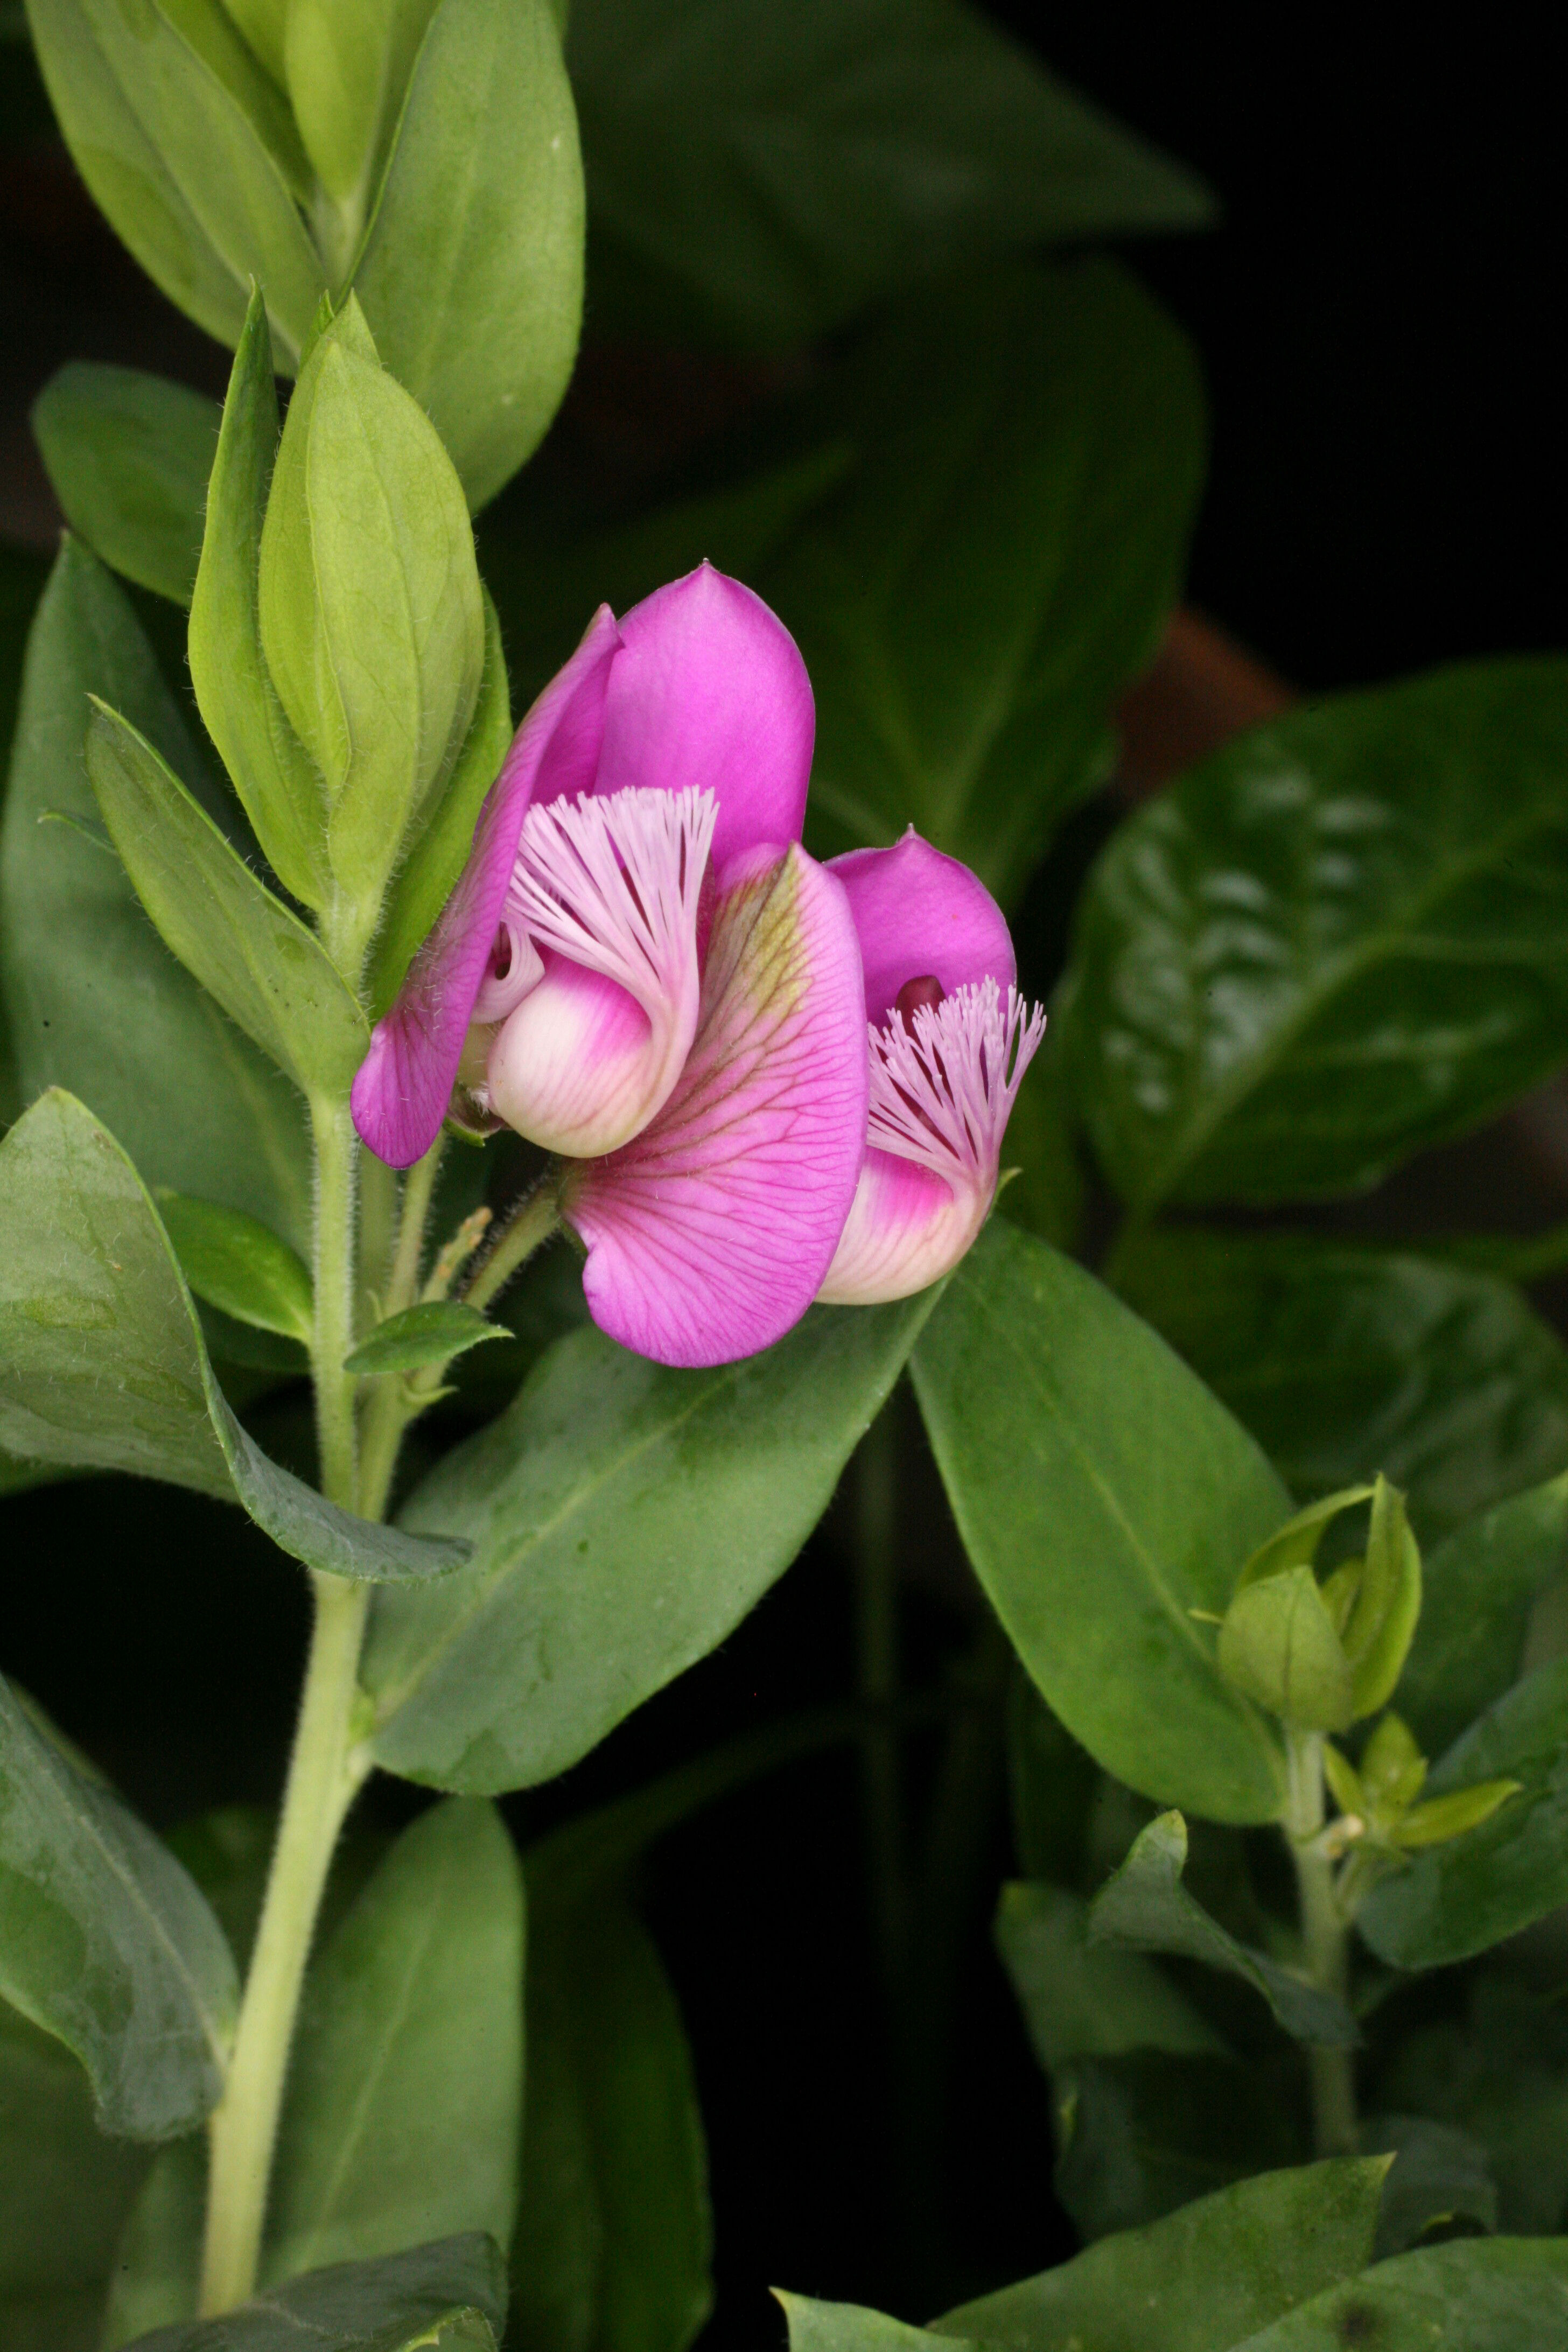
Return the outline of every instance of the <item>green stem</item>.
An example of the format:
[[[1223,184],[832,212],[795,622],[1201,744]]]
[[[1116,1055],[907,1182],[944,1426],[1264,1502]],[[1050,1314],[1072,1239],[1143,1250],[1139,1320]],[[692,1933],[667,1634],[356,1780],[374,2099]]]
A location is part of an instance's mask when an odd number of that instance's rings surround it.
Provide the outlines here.
[[[410,1417],[405,1402],[405,1382],[400,1376],[389,1374],[374,1382],[363,1423],[363,1439],[359,1469],[360,1507],[364,1516],[379,1519],[385,1510],[403,1434]],[[430,1203],[446,1141],[444,1131],[420,1160],[415,1163],[405,1181],[395,1247],[383,1305],[387,1316],[405,1310],[416,1297]]]
[[[1336,1899],[1332,1864],[1317,1843],[1325,1818],[1321,1736],[1287,1729],[1289,1794],[1285,1825],[1297,1874],[1304,1962],[1309,1978],[1319,1989],[1345,2002],[1349,1994],[1349,1931]],[[1315,2144],[1320,2158],[1354,2154],[1359,2144],[1353,2058],[1350,2050],[1313,2046],[1310,2053]]]
[[[552,1172],[521,1198],[505,1219],[494,1228],[480,1260],[466,1283],[459,1286],[458,1295],[465,1303],[481,1310],[497,1297],[505,1285],[555,1229],[559,1215],[556,1184]]]
[[[354,1405],[356,1381],[342,1367],[353,1344],[354,1222],[358,1145],[347,1105],[312,1104],[312,1123],[317,1163],[314,1259],[315,1324],[311,1350],[322,1492],[331,1500],[352,1510],[357,1503],[357,1439]]]

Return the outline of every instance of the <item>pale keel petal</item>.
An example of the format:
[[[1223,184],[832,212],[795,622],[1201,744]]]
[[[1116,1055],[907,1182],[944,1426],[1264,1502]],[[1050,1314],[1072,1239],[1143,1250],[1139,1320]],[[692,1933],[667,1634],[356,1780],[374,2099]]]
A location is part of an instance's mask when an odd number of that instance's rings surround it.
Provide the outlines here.
[[[850,1213],[818,1298],[823,1305],[870,1306],[913,1296],[944,1275],[968,1252],[984,1222],[994,1190],[966,1182],[954,1184],[913,1161],[875,1150],[867,1152]]]

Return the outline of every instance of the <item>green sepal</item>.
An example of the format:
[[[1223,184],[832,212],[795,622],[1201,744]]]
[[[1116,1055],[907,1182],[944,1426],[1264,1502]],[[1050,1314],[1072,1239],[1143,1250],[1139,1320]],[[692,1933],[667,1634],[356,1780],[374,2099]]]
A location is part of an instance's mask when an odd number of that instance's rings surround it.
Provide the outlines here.
[[[1370,1484],[1347,1487],[1317,1501],[1287,1522],[1249,1557],[1237,1581],[1237,1591],[1285,1570],[1300,1565],[1312,1566],[1330,1522],[1342,1512],[1370,1499],[1375,1491]]]
[[[258,1220],[234,1210],[158,1187],[155,1196],[163,1223],[189,1287],[196,1297],[244,1324],[310,1345],[313,1328],[313,1294],[310,1272],[296,1253]]]
[[[490,1322],[476,1309],[453,1300],[425,1301],[385,1319],[345,1358],[344,1370],[356,1374],[376,1375],[410,1371],[450,1361],[454,1357],[486,1340],[510,1339],[512,1335],[503,1327]]]
[[[1416,1850],[1448,1842],[1490,1818],[1510,1797],[1521,1792],[1523,1784],[1516,1780],[1497,1779],[1432,1799],[1413,1807],[1400,1821],[1394,1833],[1396,1843],[1405,1850]]]
[[[205,525],[191,606],[187,655],[197,704],[266,856],[286,887],[305,905],[321,911],[332,895],[326,850],[326,807],[320,776],[285,715],[263,656],[258,613],[258,569],[262,531],[279,441],[279,418],[270,335],[262,294],[254,287],[234,360],[207,489]]]
[[[1325,1779],[1342,1814],[1364,1817],[1366,1800],[1361,1779],[1354,1767],[1331,1741],[1324,1741],[1322,1758]]]
[[[1393,1696],[1413,1639],[1421,1606],[1421,1557],[1406,1515],[1404,1496],[1379,1475],[1375,1482],[1367,1549],[1359,1585],[1344,1632],[1344,1648],[1352,1668],[1352,1703],[1356,1719],[1375,1713]]]
[[[1220,1671],[1233,1685],[1280,1718],[1300,1728],[1343,1731],[1355,1718],[1352,1670],[1310,1567],[1301,1563],[1245,1586],[1234,1598],[1221,1627],[1216,1657]]]
[[[1362,1755],[1360,1775],[1367,1809],[1372,1811],[1401,1811],[1413,1803],[1425,1783],[1428,1764],[1410,1729],[1398,1716],[1388,1713],[1372,1734]]]

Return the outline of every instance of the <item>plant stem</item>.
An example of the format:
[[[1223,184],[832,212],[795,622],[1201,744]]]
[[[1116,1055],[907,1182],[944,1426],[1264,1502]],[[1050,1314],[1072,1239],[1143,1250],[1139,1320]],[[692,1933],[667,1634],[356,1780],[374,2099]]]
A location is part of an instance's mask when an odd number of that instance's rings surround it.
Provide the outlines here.
[[[1287,1727],[1289,1791],[1286,1827],[1297,1874],[1303,1952],[1307,1974],[1317,1988],[1344,2002],[1349,1994],[1349,1931],[1336,1899],[1332,1864],[1317,1844],[1325,1816],[1321,1736],[1294,1731]],[[1359,2143],[1352,2053],[1346,2049],[1313,2046],[1310,2052],[1315,2146],[1320,2158],[1354,2154]]]
[[[425,1235],[435,1183],[447,1141],[443,1130],[426,1153],[409,1170],[404,1185],[395,1250],[384,1305],[387,1315],[405,1310],[416,1298],[424,1250]]]
[[[549,1174],[522,1197],[491,1232],[482,1256],[466,1283],[458,1286],[458,1296],[466,1303],[482,1311],[555,1228],[559,1213],[554,1176]]]
[[[351,1511],[357,1503],[357,1439],[354,1406],[355,1380],[342,1369],[353,1343],[354,1219],[358,1147],[347,1104],[314,1104],[311,1110],[316,1158],[314,1259],[315,1324],[311,1348],[322,1493]]]
[[[389,1373],[373,1383],[364,1419],[359,1472],[359,1507],[364,1516],[379,1519],[385,1511],[402,1436],[409,1419],[403,1377]],[[413,1303],[416,1296],[431,1197],[447,1139],[442,1132],[427,1152],[409,1171],[404,1185],[395,1246],[383,1305],[386,1316],[401,1312]]]
[[[350,1760],[357,1672],[370,1587],[314,1575],[316,1617],[301,1708],[263,1910],[243,2000],[226,2091],[210,2122],[210,2168],[199,2313],[210,2316],[246,2300],[254,2290],[284,2084],[303,1977],[321,1900],[339,1832],[367,1767]]]

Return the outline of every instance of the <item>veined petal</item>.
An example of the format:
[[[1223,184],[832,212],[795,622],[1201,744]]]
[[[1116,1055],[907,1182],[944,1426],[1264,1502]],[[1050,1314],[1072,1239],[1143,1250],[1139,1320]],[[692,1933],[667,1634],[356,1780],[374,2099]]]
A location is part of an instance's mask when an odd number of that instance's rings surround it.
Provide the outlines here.
[[[686,577],[662,587],[626,614],[620,624],[623,646],[611,672],[597,789],[602,794],[637,785],[674,792],[689,786],[712,791],[720,810],[712,853],[716,870],[761,844],[781,845],[800,838],[815,737],[815,706],[809,678],[794,638],[753,592],[704,563]]]
[[[829,868],[847,889],[861,947],[868,1021],[879,1024],[886,1020],[900,988],[915,975],[933,975],[947,996],[989,977],[1005,989],[1016,980],[1016,960],[1007,924],[994,899],[968,867],[931,847],[911,829],[891,848],[854,851],[831,861]]]
[[[854,1195],[866,1132],[868,1071],[855,931],[841,888],[799,848],[756,852],[721,877],[695,1040],[667,1108],[626,1149],[569,1171],[562,1212],[588,1248],[584,1290],[595,1322],[624,1345],[666,1364],[692,1367],[731,1361],[770,1344],[795,1323],[822,1282]]]
[[[602,742],[606,688],[620,639],[610,608],[601,605],[575,654],[533,704],[480,811],[468,863],[437,922],[412,961],[396,1001],[373,1031],[370,1050],[355,1079],[351,1098],[355,1128],[369,1149],[394,1168],[408,1166],[430,1147],[446,1116],[474,1007],[485,981],[515,863],[524,818],[536,791],[582,792],[594,781]]]
[[[1004,998],[995,980],[988,977],[911,1014],[912,1031],[900,1016],[869,1030],[870,1065],[868,1150],[852,1210],[819,1297],[827,1304],[872,1304],[912,1295],[956,1264],[974,1240],[994,1197],[1005,1131],[1021,1079],[1045,1032],[1044,1009],[1029,1010],[1010,984]]]

